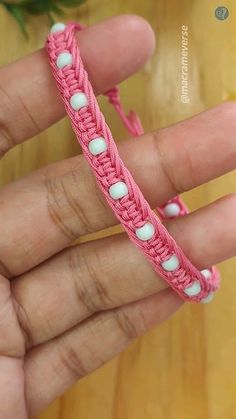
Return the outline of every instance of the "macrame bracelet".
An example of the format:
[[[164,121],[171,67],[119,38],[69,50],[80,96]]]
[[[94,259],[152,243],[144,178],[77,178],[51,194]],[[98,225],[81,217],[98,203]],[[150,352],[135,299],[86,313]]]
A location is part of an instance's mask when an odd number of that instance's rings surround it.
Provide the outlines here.
[[[110,130],[99,108],[81,58],[78,43],[75,37],[75,31],[83,29],[80,25],[73,23],[66,25],[62,23],[56,23],[52,28],[47,40],[46,45],[52,71],[72,124],[73,129],[82,148],[84,155],[94,172],[98,185],[104,194],[107,201],[123,226],[132,242],[141,250],[153,265],[155,270],[185,301],[208,302],[213,298],[214,292],[219,287],[219,273],[215,267],[199,271],[188,259],[161,222],[168,218],[174,218],[188,213],[187,208],[179,197],[173,198],[164,205],[157,209],[159,216],[151,209],[129,171],[125,166],[120,157]],[[118,90],[116,87],[105,93],[121,117],[132,136],[138,136],[142,134],[143,130],[139,119],[133,111],[127,117],[121,106]]]

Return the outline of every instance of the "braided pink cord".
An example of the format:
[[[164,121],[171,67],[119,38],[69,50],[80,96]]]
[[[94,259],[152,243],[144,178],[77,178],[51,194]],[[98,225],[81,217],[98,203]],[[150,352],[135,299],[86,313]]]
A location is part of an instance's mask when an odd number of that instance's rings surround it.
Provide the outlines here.
[[[134,136],[140,136],[145,133],[138,115],[134,111],[130,111],[129,115],[126,115],[122,107],[119,95],[119,91],[117,86],[116,86],[105,93],[108,98],[110,103],[112,104],[119,115],[130,134]],[[188,209],[184,203],[179,196],[176,196],[163,205],[157,208],[159,214],[161,219],[164,220],[168,218],[164,211],[167,204],[176,203],[180,209],[178,216],[185,215],[189,213]]]
[[[215,267],[210,268],[211,276],[208,280],[190,261],[165,228],[160,219],[150,207],[129,171],[121,160],[110,130],[100,110],[87,74],[84,68],[75,34],[76,30],[80,30],[81,26],[74,23],[69,23],[64,30],[49,34],[47,39],[46,46],[52,71],[66,109],[71,121],[73,129],[82,148],[84,155],[94,172],[98,184],[110,206],[123,226],[132,242],[140,249],[153,265],[156,272],[185,300],[200,301],[216,290],[219,285],[219,274]],[[140,120],[133,111],[127,117],[121,106],[117,88],[115,88],[106,93],[110,101],[114,106],[132,135],[138,136],[144,132]],[[128,195],[116,200],[111,197],[109,193],[110,186],[119,181],[125,182],[128,188]],[[107,143],[107,150],[98,155],[92,155],[88,148],[89,141],[102,136]],[[153,224],[155,232],[151,239],[142,242],[136,235],[136,229],[142,227],[147,221]],[[88,100],[88,105],[76,111],[71,107],[70,100],[73,94],[83,92]],[[66,51],[70,52],[73,58],[72,64],[59,69],[56,64],[58,55]],[[161,264],[169,259],[173,254],[179,258],[179,266],[172,272],[165,271]],[[189,296],[183,291],[188,287],[192,286],[198,280],[202,289],[197,295]],[[174,197],[169,203],[177,202],[181,209],[180,215],[187,214],[187,209],[179,197]],[[164,212],[165,204],[157,209],[162,219],[166,218]]]
[[[119,90],[117,86],[111,89],[104,94],[108,97],[110,103],[112,104],[119,115],[130,134],[134,136],[140,136],[145,133],[138,115],[134,111],[130,111],[128,116],[126,115],[122,107],[119,95]],[[161,219],[164,220],[170,218],[170,217],[167,217],[164,211],[167,205],[173,203],[177,204],[180,209],[178,216],[185,215],[189,213],[188,209],[184,202],[183,202],[179,196],[175,196],[163,205],[156,208],[159,214]]]

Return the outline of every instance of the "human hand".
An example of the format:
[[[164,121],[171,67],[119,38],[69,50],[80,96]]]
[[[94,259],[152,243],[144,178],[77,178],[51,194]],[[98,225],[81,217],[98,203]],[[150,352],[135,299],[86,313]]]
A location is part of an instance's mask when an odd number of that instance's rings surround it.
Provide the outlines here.
[[[77,156],[42,169],[0,190],[0,223],[1,227],[0,256],[0,411],[3,418],[26,418],[36,414],[77,380],[97,368],[123,349],[134,339],[175,312],[182,304],[179,298],[156,273],[141,253],[134,247],[125,234],[121,234],[69,247],[77,237],[114,225],[117,221],[97,187],[94,177],[83,156]],[[234,169],[236,160],[236,144],[234,140],[236,106],[233,102],[224,104],[188,120],[162,130],[144,135],[141,139],[129,140],[118,144],[118,151],[153,208],[178,194]],[[45,51],[40,51],[0,70],[0,149],[2,155],[10,148],[45,129],[64,115],[64,109],[51,75]],[[154,47],[153,35],[147,23],[136,17],[125,16],[113,18],[79,33],[81,52],[92,83],[97,94],[104,92],[140,68],[149,57]],[[195,265],[202,269],[235,255],[236,227],[234,222],[235,196],[232,194],[187,216],[170,221],[165,225]]]

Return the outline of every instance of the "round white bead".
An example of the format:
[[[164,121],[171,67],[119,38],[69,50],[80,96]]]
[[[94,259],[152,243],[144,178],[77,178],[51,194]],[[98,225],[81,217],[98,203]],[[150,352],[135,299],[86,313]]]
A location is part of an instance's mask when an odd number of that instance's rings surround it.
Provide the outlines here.
[[[98,137],[90,141],[88,147],[91,154],[96,155],[97,155],[107,150],[107,145],[105,139],[102,137]]]
[[[178,204],[174,203],[170,203],[165,206],[164,211],[165,216],[170,217],[170,218],[173,217],[178,216],[181,210]]]
[[[209,269],[205,269],[201,271],[201,272],[205,278],[205,279],[209,280],[211,278],[212,274],[210,270]]]
[[[201,286],[199,281],[194,281],[191,285],[185,288],[184,292],[186,295],[190,297],[195,296],[199,294],[201,290]]]
[[[120,181],[110,186],[109,191],[110,196],[114,199],[116,200],[121,198],[127,195],[128,194],[128,190],[127,186],[124,182]]]
[[[178,268],[180,263],[178,258],[174,253],[169,259],[165,261],[161,264],[164,270],[169,271],[173,271]]]
[[[76,93],[70,98],[70,102],[71,106],[74,110],[78,110],[82,108],[83,107],[88,106],[88,101],[87,97],[84,93],[80,92],[81,93]]]
[[[59,23],[55,23],[51,28],[50,33],[54,33],[65,30],[66,26],[64,23],[58,22]]]
[[[214,297],[214,293],[212,292],[210,292],[207,297],[203,298],[201,301],[201,303],[208,303],[212,301]]]
[[[56,61],[57,67],[61,69],[62,68],[68,65],[71,65],[72,63],[72,57],[71,53],[67,52],[63,52],[59,54]]]
[[[145,241],[146,241],[152,238],[155,232],[155,229],[152,223],[148,222],[141,227],[136,229],[136,235],[140,240]]]

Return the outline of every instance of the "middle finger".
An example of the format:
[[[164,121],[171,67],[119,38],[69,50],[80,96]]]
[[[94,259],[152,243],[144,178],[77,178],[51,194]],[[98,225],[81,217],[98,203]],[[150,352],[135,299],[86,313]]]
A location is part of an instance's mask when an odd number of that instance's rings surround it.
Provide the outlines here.
[[[83,235],[100,230],[115,224],[117,220],[97,187],[95,178],[83,156],[79,156],[50,166],[41,170],[2,189],[0,204],[0,218],[1,232],[0,253],[1,257],[0,272],[10,277],[18,275],[30,269],[71,244],[73,240]],[[138,139],[132,139],[118,145],[119,151],[124,161],[152,207],[162,204],[179,193],[194,187],[233,169],[236,162],[236,143],[234,138],[236,129],[235,111],[236,103],[226,103],[178,124],[155,133],[146,135]]]

